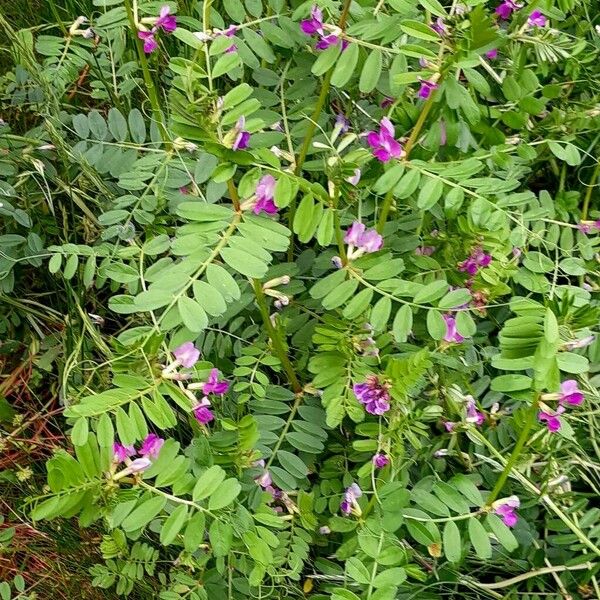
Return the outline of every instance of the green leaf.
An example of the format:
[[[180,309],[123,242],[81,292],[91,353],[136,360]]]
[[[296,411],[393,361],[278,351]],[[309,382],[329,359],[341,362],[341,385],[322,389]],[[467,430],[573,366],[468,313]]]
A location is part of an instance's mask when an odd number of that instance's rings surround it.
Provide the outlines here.
[[[427,10],[431,12],[431,13],[435,15],[444,18],[448,16],[443,6],[436,0],[419,0],[420,4]]]
[[[298,456],[289,452],[282,450],[278,450],[277,457],[281,465],[293,476],[300,479],[305,477],[308,472],[308,468]]]
[[[217,510],[225,507],[232,503],[241,491],[241,486],[236,478],[229,478],[222,483],[211,496],[209,500],[209,510]]]
[[[456,322],[456,326],[458,333],[464,337],[468,337],[473,336],[476,332],[477,326],[469,311],[458,311],[455,316]]]
[[[392,330],[397,343],[402,343],[407,342],[408,336],[411,332],[413,324],[413,313],[410,305],[402,305],[400,309],[397,312],[394,319]]]
[[[420,191],[417,202],[418,208],[422,210],[428,210],[436,204],[441,197],[444,187],[442,180],[430,178]]]
[[[191,331],[195,333],[203,331],[208,326],[208,318],[206,312],[198,302],[184,295],[180,297],[177,303],[178,310],[184,325]]]
[[[212,316],[218,316],[224,313],[227,309],[227,305],[222,295],[214,287],[203,281],[198,280],[193,283],[194,298],[206,312]]]
[[[346,561],[346,573],[348,577],[361,584],[366,585],[370,584],[371,578],[371,573],[363,563],[356,557],[352,557]]]
[[[442,340],[446,333],[446,324],[444,319],[442,315],[439,311],[433,310],[428,310],[426,319],[427,329],[429,333],[434,340]]]
[[[340,88],[346,85],[355,70],[359,55],[359,45],[351,42],[343,52],[334,69],[331,79],[331,85]]]
[[[208,283],[220,293],[228,303],[234,300],[239,300],[241,296],[240,290],[236,282],[229,272],[219,265],[209,264],[206,270],[206,276]]]
[[[201,202],[183,202],[177,206],[176,212],[180,216],[190,220],[202,222],[217,222],[222,221],[226,222],[231,220],[233,214],[231,209],[225,206],[205,203]]]
[[[446,280],[436,280],[420,289],[414,296],[414,301],[416,304],[431,303],[445,295],[449,286]]]
[[[499,542],[507,551],[511,552],[517,548],[519,544],[512,532],[502,521],[497,515],[491,513],[487,515],[486,520],[488,526]]]
[[[89,431],[88,428],[88,420],[84,417],[79,417],[76,421],[71,432],[71,437],[72,441],[75,446],[82,446],[87,444]]]
[[[160,494],[145,501],[130,513],[123,521],[121,525],[122,529],[126,532],[131,532],[136,531],[145,526],[162,511],[166,503],[166,498]]]
[[[260,279],[266,274],[268,268],[266,264],[254,256],[241,250],[228,247],[220,251],[221,256],[226,263],[241,274],[251,278]]]
[[[311,69],[312,74],[316,76],[320,76],[327,72],[334,64],[340,55],[341,51],[341,44],[335,44],[330,46],[319,54]]]
[[[340,285],[331,291],[322,301],[323,307],[329,310],[336,308],[341,305],[353,295],[358,286],[358,281],[355,279],[349,279],[340,284]]]
[[[359,81],[359,88],[362,93],[369,93],[375,89],[381,75],[382,67],[382,54],[380,50],[374,49],[376,50],[372,50],[364,64]]]
[[[464,305],[470,303],[472,298],[471,293],[468,289],[461,288],[461,289],[452,290],[439,300],[438,307],[444,309],[452,308],[456,308]]]
[[[194,501],[201,500],[210,496],[219,487],[226,477],[225,471],[219,465],[213,465],[205,471],[201,475],[193,489],[192,496]]]
[[[203,512],[197,512],[188,522],[184,534],[184,547],[187,552],[193,552],[197,550],[201,543],[203,543],[205,535],[205,517]]]
[[[209,540],[215,557],[227,556],[231,547],[233,535],[233,527],[229,524],[215,519],[211,524],[209,530]]]
[[[187,521],[188,510],[186,505],[178,505],[164,523],[163,523],[160,534],[160,543],[166,546],[172,543]]]
[[[492,557],[492,550],[489,535],[479,520],[475,518],[469,518],[468,525],[469,537],[474,548],[476,554],[481,560],[486,560]]]
[[[410,36],[427,41],[439,41],[440,39],[439,35],[424,23],[412,20],[405,20],[400,23],[400,29],[405,33]]]
[[[240,60],[239,56],[237,52],[232,52],[230,53],[226,53],[221,55],[215,64],[213,68],[212,73],[213,78],[215,78],[230,72],[240,65]]]
[[[99,446],[105,448],[112,448],[114,441],[114,428],[110,416],[106,413],[101,415],[97,425],[96,435]]]
[[[462,545],[460,532],[458,527],[454,521],[449,521],[444,525],[443,536],[443,547],[445,556],[450,562],[459,563],[461,559],[461,555]]]

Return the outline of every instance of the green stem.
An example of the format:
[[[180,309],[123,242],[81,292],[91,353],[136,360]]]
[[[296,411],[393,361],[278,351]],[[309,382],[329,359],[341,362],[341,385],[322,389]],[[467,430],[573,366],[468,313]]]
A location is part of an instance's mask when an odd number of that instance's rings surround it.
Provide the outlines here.
[[[590,182],[587,187],[582,208],[582,220],[586,220],[588,215],[589,206],[593,189],[594,189],[595,183],[600,173],[600,159],[597,163],[592,175]]]
[[[538,410],[538,401],[537,397],[528,411],[525,424],[522,430],[514,448],[508,460],[505,465],[503,470],[487,500],[489,506],[499,495],[510,473],[514,467],[528,439],[530,431],[535,423]]]
[[[125,6],[131,30],[135,35],[135,43],[139,60],[142,70],[144,81],[146,85],[150,102],[152,107],[153,116],[156,121],[159,130],[164,143],[169,148],[171,144],[167,129],[164,123],[163,116],[157,91],[154,81],[150,72],[147,59],[143,49],[143,43],[137,36],[136,16],[133,11],[131,4],[131,0],[125,0]]]
[[[277,357],[280,361],[295,394],[301,394],[302,390],[302,386],[299,381],[279,333],[271,321],[262,284],[259,280],[254,279],[252,283],[259,309],[260,310],[264,325],[271,340],[274,352]]]

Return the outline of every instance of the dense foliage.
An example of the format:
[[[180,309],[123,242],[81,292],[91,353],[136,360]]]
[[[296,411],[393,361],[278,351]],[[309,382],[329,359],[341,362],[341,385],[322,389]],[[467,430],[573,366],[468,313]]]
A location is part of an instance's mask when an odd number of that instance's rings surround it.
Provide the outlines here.
[[[597,598],[600,546],[599,379],[599,134],[597,2],[588,1],[382,0],[298,2],[246,0],[95,0],[77,5],[50,0],[50,17],[39,26],[16,26],[15,15],[0,15],[11,58],[0,81],[3,102],[0,135],[0,350],[6,376],[0,384],[0,421],[3,452],[17,449],[35,421],[52,410],[53,422],[42,427],[54,450],[44,453],[45,476],[9,461],[0,475],[7,484],[31,481],[10,507],[41,528],[50,520],[92,530],[99,554],[87,577],[110,597],[210,600],[309,597],[315,600],[369,600],[469,598]],[[0,584],[0,598],[33,598],[35,578],[26,570]],[[25,386],[49,401],[36,416],[22,399]],[[16,530],[5,529],[0,541],[8,549]]]

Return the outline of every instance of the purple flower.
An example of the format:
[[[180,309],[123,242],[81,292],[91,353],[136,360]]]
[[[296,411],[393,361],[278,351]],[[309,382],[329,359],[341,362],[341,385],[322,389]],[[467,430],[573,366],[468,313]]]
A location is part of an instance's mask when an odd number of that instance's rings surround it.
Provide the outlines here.
[[[562,414],[565,410],[563,406],[558,406],[555,412],[548,409],[542,410],[538,412],[538,420],[541,422],[545,422],[547,427],[549,431],[553,433],[558,431],[561,427],[561,423],[558,415]]]
[[[442,18],[438,17],[436,21],[430,25],[431,29],[437,33],[441,36],[442,36],[447,34],[447,30],[444,22]]]
[[[253,210],[255,214],[260,214],[261,211],[270,214],[276,214],[278,209],[274,202],[274,194],[276,183],[276,181],[274,177],[270,175],[264,175],[259,181],[256,188],[256,196],[257,200]]]
[[[439,87],[438,84],[433,81],[427,80],[421,80],[421,86],[419,90],[418,95],[420,98],[425,99],[429,98],[432,92],[436,90]]]
[[[358,506],[357,499],[362,496],[362,491],[360,487],[356,483],[352,483],[345,491],[344,498],[340,505],[341,510],[345,515],[349,515],[352,512],[353,508],[360,510]]]
[[[496,50],[498,49],[492,49],[485,54],[488,59],[492,60],[497,58],[498,51]]]
[[[500,500],[493,504],[494,512],[499,516],[500,516],[505,525],[509,527],[514,527],[519,519],[516,510],[520,505],[520,501],[517,496],[511,496]]]
[[[354,221],[350,227],[346,232],[344,239],[345,243],[346,243],[352,246],[359,246],[361,242],[362,235],[364,234],[366,227],[364,224],[358,221]]]
[[[144,471],[148,469],[152,464],[151,460],[146,457],[134,459],[127,467],[127,468],[120,472],[119,475],[121,477],[131,474],[139,473]]]
[[[245,116],[241,116],[238,120],[235,128],[236,134],[232,147],[233,150],[242,150],[247,148],[249,143],[250,137],[250,133],[244,130],[245,122]]]
[[[361,236],[361,240],[360,247],[362,249],[367,253],[371,253],[380,250],[383,244],[383,239],[381,235],[374,229],[369,229]]]
[[[359,168],[355,168],[352,176],[346,178],[347,182],[354,186],[357,186],[361,178],[361,171]]]
[[[390,97],[386,97],[381,101],[380,106],[380,107],[384,109],[389,107],[393,105],[394,101],[394,99]]]
[[[485,415],[477,410],[477,406],[475,401],[472,397],[468,397],[466,408],[466,422],[475,424],[479,427],[485,420]]]
[[[446,332],[443,339],[449,343],[462,343],[465,338],[457,331],[455,318],[450,315],[443,315],[446,326]]]
[[[199,405],[194,409],[194,416],[199,423],[205,425],[214,420],[214,415],[209,407],[210,403],[208,401]]]
[[[365,253],[371,253],[380,250],[383,245],[383,237],[374,229],[366,230],[366,226],[358,221],[354,221],[346,233],[344,239],[349,246],[348,255],[350,259],[357,258]],[[353,250],[356,246],[356,251]]]
[[[160,438],[157,434],[149,433],[143,441],[139,451],[140,456],[147,458],[156,459],[164,443],[164,439]]]
[[[341,132],[347,132],[349,129],[349,121],[343,114],[339,113],[336,116],[335,122],[335,126],[339,128]]]
[[[529,15],[528,20],[528,25],[535,27],[545,27],[547,23],[547,19],[539,10],[535,10]]]
[[[393,158],[397,158],[401,156],[402,152],[402,145],[394,138],[395,132],[394,127],[388,118],[384,117],[380,122],[380,128],[379,132],[373,131],[368,132],[367,137],[367,141],[373,150],[373,154],[380,162],[386,162]]]
[[[170,14],[170,7],[167,5],[165,5],[160,8],[159,16],[155,24],[157,28],[162,28],[165,33],[170,33],[174,31],[177,27],[176,17]]]
[[[414,250],[416,255],[426,256],[430,256],[435,252],[436,248],[437,247],[429,246],[420,246],[422,247],[418,247]]]
[[[496,13],[501,19],[506,20],[510,18],[511,14],[515,11],[519,10],[523,5],[518,3],[513,0],[503,0],[502,4],[497,7],[495,11]]]
[[[150,31],[138,31],[138,37],[144,41],[143,49],[146,54],[150,54],[151,53],[158,48],[158,44],[154,36],[156,32],[155,27]]]
[[[364,383],[354,384],[353,391],[359,402],[365,406],[366,412],[375,415],[384,415],[390,408],[390,402],[389,385],[380,383],[377,375],[369,375]]]
[[[383,468],[388,465],[390,461],[388,456],[382,453],[377,453],[372,457],[372,461],[373,465],[377,468]]]
[[[301,30],[307,35],[313,35],[316,33],[322,35],[324,30],[323,29],[323,17],[321,9],[318,6],[314,5],[311,10],[311,18],[306,20],[301,21],[300,26]]]
[[[225,53],[231,53],[236,52],[238,48],[236,44],[232,44],[232,45],[228,47],[225,51]]]
[[[600,220],[595,221],[591,221],[581,221],[577,226],[577,228],[581,233],[586,234],[590,233],[592,229],[600,230]]]
[[[113,443],[113,453],[114,461],[118,463],[124,462],[128,458],[135,455],[136,451],[134,447],[130,445],[130,446],[123,445],[119,443]]]
[[[459,270],[463,272],[467,272],[470,276],[475,276],[480,268],[484,268],[490,265],[492,259],[491,255],[485,253],[480,247],[476,247],[471,253],[469,257],[458,266]]]
[[[185,368],[191,368],[198,362],[200,355],[200,351],[195,347],[193,343],[188,341],[173,350],[173,354],[178,362]]]
[[[218,380],[219,370],[213,367],[210,372],[209,378],[203,385],[202,389],[203,393],[207,395],[212,393],[216,395],[223,395],[228,391],[229,387],[229,382],[225,380]]]
[[[578,382],[575,380],[567,380],[562,382],[560,386],[560,395],[559,402],[561,403],[565,402],[571,405],[580,405],[584,399],[584,395],[578,387]]]
[[[457,423],[448,421],[445,421],[443,424],[447,432],[452,433],[455,429],[457,425]]]
[[[330,35],[322,36],[316,45],[315,48],[320,50],[324,50],[332,46],[337,44],[339,40],[338,36],[334,34],[328,34]],[[344,40],[342,43],[342,50],[344,50],[347,45],[347,41]]]

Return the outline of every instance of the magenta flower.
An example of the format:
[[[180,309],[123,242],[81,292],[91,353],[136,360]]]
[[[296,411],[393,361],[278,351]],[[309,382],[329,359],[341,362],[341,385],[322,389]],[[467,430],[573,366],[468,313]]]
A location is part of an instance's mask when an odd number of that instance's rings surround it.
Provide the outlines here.
[[[513,12],[518,10],[524,6],[518,3],[513,0],[503,0],[502,4],[497,7],[495,11],[498,16],[504,20],[508,20]]]
[[[322,36],[315,46],[315,48],[320,50],[324,50],[332,46],[337,44],[339,40],[338,36],[334,34],[329,34],[325,36]],[[342,51],[347,47],[348,42],[344,40],[342,43]]]
[[[487,52],[486,53],[486,57],[491,60],[496,59],[497,57],[498,52],[497,49],[493,49]]]
[[[260,214],[260,212],[264,212],[268,214],[276,214],[278,209],[274,202],[274,194],[276,183],[276,181],[274,177],[270,175],[264,175],[259,181],[256,188],[256,197],[257,199],[253,209],[255,214]]]
[[[160,438],[157,434],[149,433],[143,441],[141,446],[139,450],[139,454],[143,457],[154,459],[158,457],[160,450],[164,443],[164,439]]]
[[[354,186],[357,186],[361,178],[361,171],[359,168],[355,168],[352,176],[346,178],[347,182]]]
[[[374,229],[367,230],[365,225],[358,221],[354,221],[346,233],[344,239],[349,246],[348,251],[348,259],[355,259],[365,253],[371,253],[380,250],[383,245],[383,237]]]
[[[173,350],[173,354],[178,362],[185,368],[191,368],[198,362],[200,355],[200,350],[197,349],[192,342],[188,341]]]
[[[362,491],[360,487],[356,483],[352,483],[345,491],[344,498],[341,503],[340,506],[341,511],[346,515],[349,515],[353,509],[360,511],[358,506],[357,499],[362,496]]]
[[[151,29],[153,30],[147,31],[138,31],[138,37],[144,42],[143,49],[146,54],[150,54],[151,53],[158,48],[158,43],[154,36],[156,32],[156,28]]]
[[[390,408],[390,402],[389,385],[380,383],[377,375],[369,375],[364,383],[354,384],[353,391],[359,402],[365,406],[366,412],[375,415],[384,415]]]
[[[249,143],[250,137],[250,133],[244,130],[245,122],[245,117],[241,116],[238,120],[235,128],[236,134],[232,147],[233,150],[242,150],[247,148]]]
[[[469,396],[467,401],[466,408],[466,422],[475,424],[479,427],[485,420],[485,415],[477,410],[477,406],[475,400]]]
[[[388,465],[390,461],[388,456],[382,453],[377,453],[372,457],[372,461],[373,465],[377,468],[383,468]]]
[[[516,496],[511,496],[494,502],[493,506],[495,514],[500,516],[505,525],[509,527],[514,527],[518,521],[518,515],[516,510],[520,505],[520,499]]]
[[[210,372],[209,378],[203,385],[202,389],[203,393],[207,395],[212,393],[216,395],[223,395],[228,391],[229,387],[229,382],[225,380],[218,380],[219,370],[213,367]]]
[[[384,97],[380,104],[380,107],[384,109],[389,107],[393,105],[394,101],[394,99],[390,97]]]
[[[441,36],[443,36],[447,34],[447,29],[443,20],[441,17],[438,17],[436,21],[430,25],[431,29],[437,33]]]
[[[321,10],[318,6],[314,5],[311,10],[311,18],[306,20],[301,21],[300,26],[301,30],[307,35],[312,35],[317,34],[322,35],[324,31],[323,28],[323,15]]]
[[[161,28],[165,33],[172,33],[177,27],[176,16],[170,14],[170,7],[167,5],[165,5],[160,8],[159,16],[155,24],[157,28]]]
[[[471,251],[470,257],[458,265],[459,270],[467,273],[472,276],[475,276],[480,268],[485,268],[491,263],[492,259],[491,255],[485,253],[480,247],[477,247]]]
[[[562,414],[565,410],[563,406],[558,406],[556,410],[552,411],[549,409],[542,410],[538,412],[538,420],[541,422],[545,422],[547,427],[549,431],[553,433],[559,431],[561,427],[561,423],[558,415]]]
[[[439,87],[438,84],[433,81],[425,80],[421,80],[421,86],[419,90],[418,95],[420,98],[425,99],[429,98],[432,92],[436,90]]]
[[[395,132],[394,126],[388,118],[384,117],[380,122],[380,128],[379,132],[373,131],[368,132],[367,137],[367,141],[373,150],[373,154],[380,162],[386,162],[393,158],[399,158],[402,154],[402,145],[394,138]]]
[[[443,339],[445,342],[452,343],[462,343],[465,338],[457,331],[455,318],[450,315],[443,315],[446,326],[446,332]]]
[[[528,20],[528,24],[533,27],[545,27],[547,23],[547,19],[539,10],[535,10],[529,15]]]
[[[567,380],[562,382],[560,386],[560,395],[559,402],[561,403],[565,402],[571,405],[580,405],[584,399],[584,395],[578,387],[578,382],[575,380]]]
[[[135,455],[136,451],[134,447],[130,445],[130,446],[123,445],[119,443],[115,442],[113,445],[113,458],[115,462],[119,463],[123,462],[128,458]]]
[[[196,419],[200,424],[205,425],[214,420],[214,415],[209,407],[210,403],[207,398],[204,398],[200,405],[195,407],[193,412]]]

